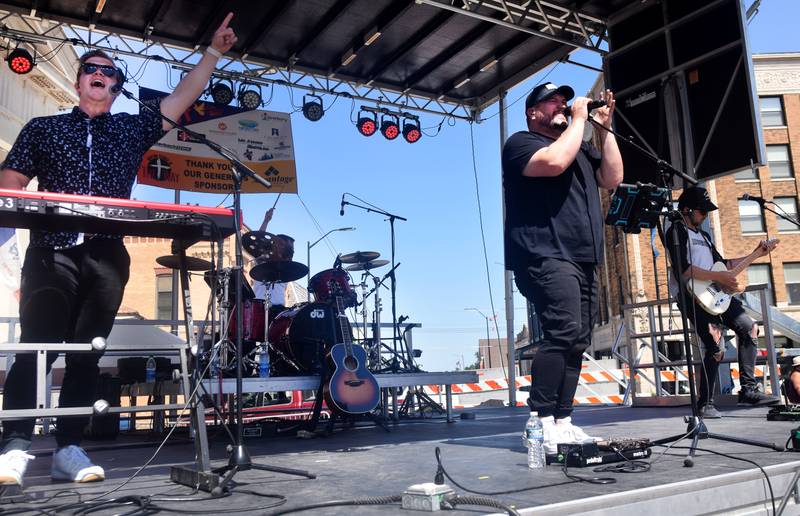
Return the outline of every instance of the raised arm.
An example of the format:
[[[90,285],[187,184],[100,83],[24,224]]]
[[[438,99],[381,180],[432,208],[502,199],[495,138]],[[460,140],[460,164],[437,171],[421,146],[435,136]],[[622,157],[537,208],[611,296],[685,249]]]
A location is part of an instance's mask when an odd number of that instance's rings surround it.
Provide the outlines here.
[[[228,25],[234,14],[230,11],[214,34],[211,43],[196,66],[182,79],[173,92],[161,102],[161,113],[175,121],[195,102],[205,88],[216,66],[217,60],[236,43],[237,38],[233,30]],[[164,121],[163,126],[165,132],[173,128],[170,124]]]
[[[598,186],[607,189],[614,189],[623,181],[623,164],[620,152],[614,135],[604,130],[600,130],[600,148],[602,156],[601,166],[598,170],[596,175]],[[602,97],[606,102],[606,106],[597,109],[594,117],[596,121],[606,128],[610,129],[615,106],[615,101],[613,93],[607,89]]]

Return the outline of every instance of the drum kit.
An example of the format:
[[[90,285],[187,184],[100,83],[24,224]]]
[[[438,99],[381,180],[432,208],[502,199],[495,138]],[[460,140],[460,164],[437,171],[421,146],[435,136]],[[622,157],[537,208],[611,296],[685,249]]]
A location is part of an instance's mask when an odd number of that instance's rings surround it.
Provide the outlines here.
[[[372,339],[362,341],[368,356],[367,368],[378,369],[380,360],[380,320],[381,302],[379,288],[392,272],[381,278],[370,272],[389,264],[388,260],[379,260],[380,253],[372,251],[358,251],[338,256],[333,267],[317,273],[310,278],[307,290],[314,298],[274,314],[270,292],[275,285],[299,280],[308,273],[308,266],[291,260],[291,246],[283,238],[263,231],[251,231],[242,235],[242,248],[252,258],[249,273],[251,280],[265,284],[265,299],[258,299],[247,281],[242,276],[242,370],[249,375],[258,375],[258,353],[267,347],[270,358],[270,376],[319,375],[323,370],[323,360],[332,346],[343,341],[342,331],[352,332],[351,326],[335,324],[339,308],[361,307],[364,328],[368,327],[367,299],[374,293],[374,312]],[[183,257],[187,270],[204,272],[204,279],[211,289],[219,311],[220,330],[200,358],[203,369],[210,359],[209,376],[235,376],[236,364],[235,344],[237,333],[235,326],[236,316],[234,288],[236,270],[230,267],[214,270],[211,262],[196,257]],[[155,260],[164,267],[178,269],[181,261],[174,255],[165,255]],[[362,272],[360,284],[354,285],[350,272]],[[361,303],[354,288],[361,287]],[[368,292],[370,278],[373,284]]]

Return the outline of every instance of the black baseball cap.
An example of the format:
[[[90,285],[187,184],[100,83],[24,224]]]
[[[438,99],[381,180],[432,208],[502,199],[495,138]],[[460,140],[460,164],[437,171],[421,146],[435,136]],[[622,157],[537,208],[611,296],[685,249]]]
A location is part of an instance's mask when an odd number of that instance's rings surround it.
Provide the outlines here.
[[[706,212],[710,212],[718,209],[718,207],[711,201],[708,193],[705,188],[693,186],[685,189],[678,198],[678,208],[680,209],[685,207],[693,209],[697,209]]]
[[[548,82],[535,87],[526,99],[525,106],[526,110],[556,94],[560,94],[564,96],[566,101],[574,98],[574,90],[570,86],[564,85],[559,87],[552,83]]]

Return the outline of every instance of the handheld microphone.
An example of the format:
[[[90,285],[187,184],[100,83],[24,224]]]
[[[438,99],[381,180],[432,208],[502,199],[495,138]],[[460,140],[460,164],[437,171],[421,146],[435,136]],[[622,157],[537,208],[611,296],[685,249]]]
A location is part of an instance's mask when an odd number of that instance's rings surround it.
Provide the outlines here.
[[[754,196],[747,193],[744,193],[742,198],[743,200],[747,200],[754,201],[763,206],[766,202],[772,202],[770,201],[758,196]]]
[[[602,100],[593,100],[588,103],[587,108],[588,111],[591,111],[601,107],[606,106],[606,101]],[[567,106],[564,111],[564,116],[572,116],[571,110],[571,106]]]
[[[343,216],[344,214],[344,210],[345,202],[344,200],[345,194],[343,193],[340,206],[340,216]]]

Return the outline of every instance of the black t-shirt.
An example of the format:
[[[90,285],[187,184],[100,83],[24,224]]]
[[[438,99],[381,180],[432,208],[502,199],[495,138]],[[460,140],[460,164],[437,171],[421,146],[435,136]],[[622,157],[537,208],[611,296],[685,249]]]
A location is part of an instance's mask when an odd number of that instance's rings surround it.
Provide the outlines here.
[[[529,177],[522,175],[533,153],[555,142],[552,138],[530,131],[514,133],[505,143],[502,154],[503,179],[506,206],[505,247],[506,268],[512,270],[525,267],[533,260],[546,257],[586,263],[601,263],[603,254],[603,220],[595,171],[600,167],[601,155],[596,148],[583,142],[576,158],[563,173],[555,177]]]

